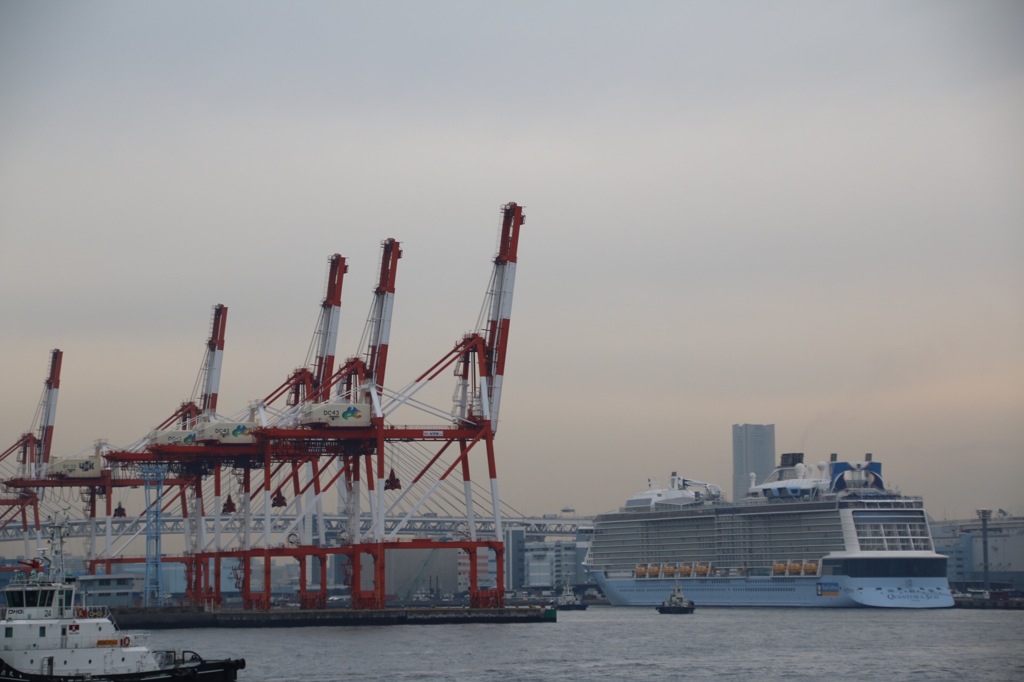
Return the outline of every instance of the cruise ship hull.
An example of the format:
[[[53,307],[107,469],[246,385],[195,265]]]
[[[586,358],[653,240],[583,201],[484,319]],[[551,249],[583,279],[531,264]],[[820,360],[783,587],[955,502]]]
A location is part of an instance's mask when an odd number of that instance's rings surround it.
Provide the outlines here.
[[[595,572],[595,577],[601,589],[613,606],[656,606],[664,601],[676,583],[697,606],[778,607],[822,607],[943,608],[954,606],[946,578],[883,578],[861,579],[844,576],[809,577],[736,577],[665,579],[609,578],[602,572]]]
[[[596,516],[585,565],[612,604],[624,606],[656,606],[664,601],[676,583],[697,606],[943,608],[954,606],[947,579],[947,557],[935,553],[922,498],[910,497],[885,487],[880,464],[867,455],[864,461],[804,465],[802,453],[789,453],[763,484],[751,485],[749,497],[733,504],[722,500],[719,487],[672,474],[668,488],[659,488],[650,480],[648,490],[632,496],[621,509]]]

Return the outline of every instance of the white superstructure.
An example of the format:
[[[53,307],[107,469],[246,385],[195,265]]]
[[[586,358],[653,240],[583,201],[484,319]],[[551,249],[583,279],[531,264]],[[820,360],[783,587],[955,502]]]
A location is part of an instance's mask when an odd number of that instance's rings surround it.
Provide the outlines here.
[[[621,510],[598,515],[586,564],[609,600],[615,605],[658,605],[678,581],[696,605],[945,607],[953,604],[946,577],[946,558],[935,552],[921,498],[904,496],[884,486],[880,464],[867,456],[863,461],[804,464],[800,454],[789,454],[764,482],[750,485],[748,497],[734,504],[723,501],[718,487],[673,475],[666,489],[650,484],[647,490],[632,496]]]

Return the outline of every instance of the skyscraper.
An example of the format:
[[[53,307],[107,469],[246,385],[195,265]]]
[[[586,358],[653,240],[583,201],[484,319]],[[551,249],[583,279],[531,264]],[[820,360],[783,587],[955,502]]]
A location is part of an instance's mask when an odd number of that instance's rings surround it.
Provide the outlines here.
[[[756,473],[756,482],[760,484],[775,467],[775,437],[774,424],[765,425],[751,424],[733,424],[733,475],[732,496],[733,502],[745,496],[750,486],[749,473]]]

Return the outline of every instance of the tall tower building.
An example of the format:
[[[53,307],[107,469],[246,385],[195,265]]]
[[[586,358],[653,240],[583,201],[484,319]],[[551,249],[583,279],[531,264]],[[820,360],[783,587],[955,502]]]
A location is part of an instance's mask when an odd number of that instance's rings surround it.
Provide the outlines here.
[[[775,467],[775,435],[774,424],[765,425],[751,424],[733,424],[733,475],[732,496],[733,502],[745,496],[750,486],[749,473],[756,473],[756,482],[761,483]]]

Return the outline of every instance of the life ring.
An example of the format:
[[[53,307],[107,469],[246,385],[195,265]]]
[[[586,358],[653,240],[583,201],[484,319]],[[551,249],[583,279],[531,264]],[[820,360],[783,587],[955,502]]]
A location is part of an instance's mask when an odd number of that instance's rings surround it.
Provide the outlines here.
[[[130,646],[131,641],[129,636],[125,636],[120,639],[120,646],[122,647],[126,647]]]
[[[76,611],[76,616],[79,618],[85,618],[87,613],[85,608],[78,608]]]

